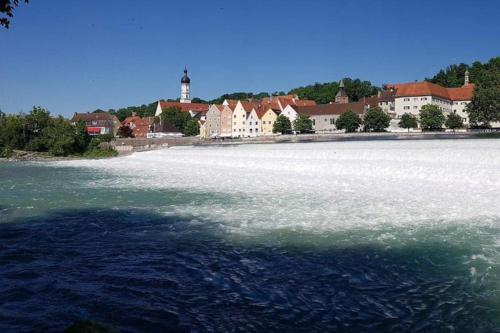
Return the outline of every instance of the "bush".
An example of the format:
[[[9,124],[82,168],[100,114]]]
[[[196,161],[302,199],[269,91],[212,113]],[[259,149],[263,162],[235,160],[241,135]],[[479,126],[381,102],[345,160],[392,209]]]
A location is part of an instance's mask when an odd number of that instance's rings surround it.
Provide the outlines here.
[[[354,112],[350,110],[341,114],[337,119],[335,123],[337,129],[343,129],[347,132],[349,133],[351,132],[355,132],[360,126],[362,122],[361,118]]]
[[[133,131],[130,127],[126,125],[122,125],[118,130],[117,132],[117,136],[121,138],[133,138],[134,136]]]
[[[461,117],[455,113],[450,113],[447,117],[446,119],[445,126],[453,130],[464,127],[463,121]]]
[[[5,147],[0,149],[0,157],[4,158],[8,158],[12,157],[14,153],[12,148],[8,147]]]
[[[184,135],[189,136],[195,136],[200,134],[200,131],[198,121],[194,119],[190,119],[186,124],[182,132]]]
[[[365,129],[368,131],[380,132],[385,131],[385,129],[389,127],[390,123],[391,117],[387,114],[379,107],[373,107],[368,110],[364,116],[364,121]]]

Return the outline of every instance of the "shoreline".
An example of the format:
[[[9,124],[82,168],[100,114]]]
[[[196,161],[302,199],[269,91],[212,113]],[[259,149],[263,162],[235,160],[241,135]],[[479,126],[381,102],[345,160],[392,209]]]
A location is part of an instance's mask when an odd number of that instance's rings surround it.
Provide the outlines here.
[[[191,146],[195,147],[218,146],[233,146],[249,144],[271,144],[294,143],[329,142],[362,141],[375,141],[420,140],[452,140],[475,139],[500,139],[500,132],[402,132],[398,133],[392,132],[383,132],[379,133],[352,133],[280,135],[275,136],[247,138],[238,138],[234,139],[230,138],[222,139],[195,140],[191,137],[179,138],[154,139],[156,143],[152,144],[151,139],[117,139],[110,145],[119,152],[119,156],[126,156],[138,152],[150,151],[166,149],[177,146]],[[15,151],[14,156],[7,158],[0,158],[0,163],[4,162],[47,162],[86,159],[96,159],[82,156],[52,156],[47,153],[23,151]],[[102,158],[114,158],[115,156]],[[157,144],[159,140],[162,144]],[[127,148],[123,150],[119,148]]]

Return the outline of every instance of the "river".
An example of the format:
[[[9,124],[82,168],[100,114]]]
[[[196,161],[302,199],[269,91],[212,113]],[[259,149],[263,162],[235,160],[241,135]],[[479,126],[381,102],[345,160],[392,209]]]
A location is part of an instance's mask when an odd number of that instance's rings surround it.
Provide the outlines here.
[[[345,331],[350,332],[500,332],[500,140],[463,140],[378,141],[249,145],[222,147],[183,147],[140,153],[112,159],[22,163],[0,163],[0,332],[59,332],[80,318],[110,324],[124,332],[284,331],[303,332]]]

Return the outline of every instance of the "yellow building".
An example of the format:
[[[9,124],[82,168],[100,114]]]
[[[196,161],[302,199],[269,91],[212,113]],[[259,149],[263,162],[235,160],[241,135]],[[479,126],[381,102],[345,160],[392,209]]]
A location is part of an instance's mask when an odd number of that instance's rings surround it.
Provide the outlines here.
[[[277,118],[277,114],[273,109],[269,108],[266,110],[258,111],[257,113],[261,122],[261,135],[272,135],[273,133],[273,125]]]

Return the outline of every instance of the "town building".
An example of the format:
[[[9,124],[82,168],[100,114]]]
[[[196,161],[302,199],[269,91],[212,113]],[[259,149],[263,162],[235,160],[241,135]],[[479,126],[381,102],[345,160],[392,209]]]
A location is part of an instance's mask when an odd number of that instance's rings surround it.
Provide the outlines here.
[[[221,136],[221,114],[224,108],[224,105],[211,104],[206,114],[205,119],[205,133],[206,137],[213,138]]]
[[[464,85],[458,88],[446,88],[430,82],[417,82],[387,85],[386,88],[393,93],[393,102],[389,96],[386,101],[389,105],[393,105],[395,118],[399,118],[405,113],[411,113],[417,116],[423,106],[429,104],[438,106],[441,111],[446,115],[452,112],[460,115],[466,124],[469,122],[466,110],[467,105],[471,102],[473,96],[474,84],[469,83],[468,71],[465,76]]]
[[[122,123],[125,126],[129,126],[132,131],[134,138],[146,138],[148,133],[152,132],[153,117],[146,117],[142,118],[137,116],[134,111],[131,116],[126,118]]]
[[[349,98],[346,91],[344,82],[342,79],[339,84],[339,89],[335,96],[335,103],[342,104],[350,103],[349,102]]]
[[[92,113],[75,113],[71,119],[71,123],[75,124],[80,121],[84,122],[86,126],[86,130],[89,135],[98,135],[111,134],[115,136],[121,124],[116,116],[108,112],[94,112]]]
[[[221,116],[220,114],[221,127],[220,125],[221,131],[220,136],[223,138],[232,136],[232,124],[233,120],[232,119],[233,111],[230,106],[226,105],[222,105]]]

